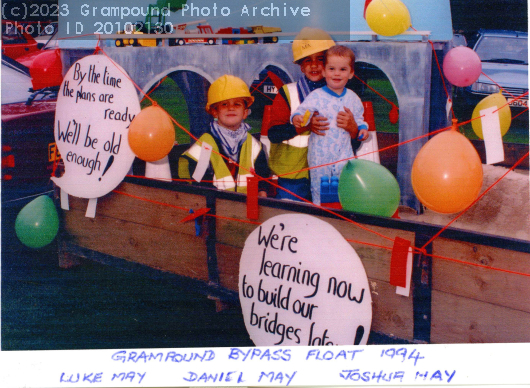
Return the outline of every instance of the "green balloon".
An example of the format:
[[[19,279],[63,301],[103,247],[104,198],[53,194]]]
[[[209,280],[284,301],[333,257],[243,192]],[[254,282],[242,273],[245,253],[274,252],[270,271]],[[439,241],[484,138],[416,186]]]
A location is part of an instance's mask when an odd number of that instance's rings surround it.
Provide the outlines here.
[[[51,198],[44,195],[38,197],[29,203],[19,212],[15,221],[15,231],[18,238],[25,246],[32,248],[40,248],[45,246],[52,242],[58,232],[59,224],[59,219],[55,205]]]
[[[390,171],[383,166],[377,163],[365,160],[353,159],[348,162],[343,169],[340,176],[338,189],[339,199],[343,209],[353,212],[387,217],[391,217],[398,208],[400,200],[400,190],[398,182]]]

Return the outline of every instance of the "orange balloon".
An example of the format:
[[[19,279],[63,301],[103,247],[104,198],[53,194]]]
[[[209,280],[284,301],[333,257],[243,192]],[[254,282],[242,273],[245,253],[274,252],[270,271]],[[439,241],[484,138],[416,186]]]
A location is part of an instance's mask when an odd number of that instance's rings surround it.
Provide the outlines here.
[[[471,143],[465,136],[454,130],[450,130],[436,135],[423,146],[416,157],[412,167],[411,179],[414,192],[422,204],[429,209],[439,213],[447,214],[460,212],[468,207],[478,196],[482,186],[483,172],[480,157]]]
[[[134,118],[129,127],[128,139],[130,148],[137,157],[145,161],[150,162],[159,160],[169,154],[175,142],[175,132],[172,121],[169,116],[163,109],[158,106],[151,106],[144,109]]]

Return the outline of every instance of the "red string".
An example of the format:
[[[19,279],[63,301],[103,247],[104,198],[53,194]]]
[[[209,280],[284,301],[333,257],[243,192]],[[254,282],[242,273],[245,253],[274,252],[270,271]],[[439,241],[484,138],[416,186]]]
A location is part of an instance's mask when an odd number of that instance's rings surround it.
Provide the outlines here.
[[[159,80],[156,86],[154,87],[147,93],[145,95],[140,102],[143,102],[145,98],[151,94],[153,92],[159,87],[160,87],[163,82],[165,81],[168,76],[167,74],[163,79]]]
[[[516,101],[522,98],[527,95],[528,95],[529,92],[527,90],[527,92],[517,97],[514,97],[512,94],[508,93],[509,94],[513,97],[513,101]],[[493,113],[497,112],[506,106],[510,106],[509,105],[508,101],[507,103],[500,107],[496,110],[491,113]]]
[[[469,262],[442,256],[429,254],[426,256],[431,256],[431,257],[440,259],[448,261],[455,262],[460,264],[473,266],[491,270],[508,273],[511,274],[519,275],[527,277],[530,277],[530,273],[526,273],[509,270],[498,268],[476,263]]]
[[[481,74],[494,83],[499,89],[508,94],[512,97],[514,97],[514,95],[509,92],[505,90],[497,83],[490,77],[486,74],[483,72],[481,72]]]
[[[437,233],[428,241],[424,244],[422,248],[425,248],[450,226],[454,222],[473,206],[476,203],[487,193],[505,177],[508,173],[512,171],[525,159],[530,155],[528,151],[524,156],[519,159],[511,168],[496,181],[483,192],[480,196],[467,207],[452,220]]]
[[[524,113],[528,112],[529,108],[527,108],[521,112],[520,113],[513,117],[512,116],[512,120]]]
[[[384,100],[392,106],[397,108],[400,109],[394,103],[384,96],[379,92],[370,86],[364,81],[355,74],[354,73],[354,77],[357,79],[367,87],[382,98]]]
[[[514,271],[497,268],[475,263],[460,260],[433,254],[426,254],[424,250],[420,248],[413,248],[414,251],[420,252],[427,256],[457,263],[465,265],[469,265],[491,270],[530,277],[530,274]],[[114,193],[123,195],[140,200],[185,211],[189,211],[189,209],[187,208],[169,204],[145,198],[117,190],[113,190]],[[224,216],[206,213],[204,216],[214,217],[215,218],[240,222],[256,225],[261,225],[261,222],[247,220]],[[346,238],[345,240],[349,242],[358,244],[365,245],[388,250],[392,250],[394,248],[371,243]],[[382,236],[388,239],[388,237]]]
[[[421,248],[415,248],[415,250],[425,254],[425,247],[441,234],[453,222],[459,217],[481,198],[503,178],[528,156],[528,152],[508,171],[491,186],[469,206],[452,221],[435,235]],[[361,225],[350,219],[319,205],[313,205],[337,217],[354,224],[359,227],[365,230],[373,233],[387,240],[393,241],[393,239],[371,230]],[[372,152],[379,152],[429,136],[446,130],[451,127],[447,127],[438,130],[391,146],[386,147],[378,151]],[[150,202],[183,210],[188,211],[188,209],[174,205],[171,205],[156,201],[150,200],[126,193],[114,190],[114,192]],[[258,222],[208,214],[205,215],[209,216],[254,224],[261,224]],[[285,191],[306,202],[312,203],[281,187],[270,181],[270,178],[258,177],[262,180],[269,181],[270,184]],[[198,139],[172,117],[168,114],[173,122],[180,128],[186,132],[190,137],[198,141]],[[329,165],[355,158],[353,157],[322,165],[300,170],[302,171]],[[125,73],[116,66],[133,84],[139,91],[143,93],[142,89]],[[428,41],[431,43],[440,72],[442,74],[438,59],[436,55],[432,41]],[[380,247],[386,249],[392,248],[380,246],[374,244],[358,242],[363,244]],[[149,97],[148,94],[144,93],[146,99],[147,98],[155,105],[158,103]],[[101,49],[99,50],[110,59],[113,64],[117,64]],[[460,124],[463,125],[483,116],[481,116]],[[442,77],[446,93],[449,97],[445,83]],[[220,154],[219,155],[228,161],[228,158]],[[459,262],[458,260],[446,258],[445,259]],[[473,265],[473,263],[462,262],[460,263]],[[484,266],[484,268],[493,269],[495,268]],[[507,272],[516,273],[512,271],[498,270]],[[520,98],[529,93],[528,92],[519,97]],[[526,274],[518,273],[526,276],[530,276]],[[291,173],[282,175],[293,174]],[[255,88],[259,87],[260,84]],[[264,79],[262,83],[266,80]]]
[[[267,75],[261,82],[250,91],[251,94],[256,91],[258,92],[267,98],[271,101],[273,101],[273,99],[265,94],[266,93],[261,92],[258,88],[269,78],[269,75]]]

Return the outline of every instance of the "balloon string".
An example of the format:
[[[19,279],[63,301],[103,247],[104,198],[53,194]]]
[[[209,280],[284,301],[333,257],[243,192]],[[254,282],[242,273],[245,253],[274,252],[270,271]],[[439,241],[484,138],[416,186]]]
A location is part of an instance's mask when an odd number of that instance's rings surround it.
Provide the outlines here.
[[[436,51],[434,47],[434,44],[430,39],[429,42],[431,45],[432,49],[437,65],[438,69],[444,88],[447,97],[450,102],[452,102],[452,99],[448,91],[443,74],[439,61]],[[456,118],[453,108],[452,104],[451,106],[451,113],[454,119],[455,118]]]
[[[512,117],[512,120],[524,113],[528,112],[529,108],[526,108],[526,109],[516,115],[517,116]]]
[[[140,102],[143,102],[145,99],[147,97],[159,87],[160,87],[163,82],[165,81],[168,76],[169,75],[167,75],[162,78],[162,79],[158,81],[157,85],[152,88],[151,89],[149,92],[147,92]]]
[[[468,262],[443,256],[431,254],[427,254],[423,252],[424,255],[443,260],[455,262],[460,264],[473,266],[495,271],[530,277],[530,274],[526,273],[508,270],[489,266],[475,263]],[[146,202],[169,207],[188,212],[188,208],[178,206],[158,201],[153,200],[117,190],[113,190],[114,193],[123,195]],[[261,222],[241,219],[213,214],[207,213],[203,215],[214,218],[256,225],[261,225]],[[394,248],[372,243],[345,238],[345,240],[349,242],[388,250],[392,250]],[[413,248],[418,254],[423,249]],[[388,239],[388,237],[382,236]]]
[[[483,72],[480,73],[487,78],[487,79],[491,81],[502,91],[508,94],[513,98],[515,98],[515,96],[511,93],[502,88],[501,86],[485,73]]]
[[[358,155],[351,157],[332,162],[316,166],[310,167],[305,168],[297,171],[290,172],[277,175],[279,178],[284,176],[319,168],[350,160],[360,158],[358,157],[369,155],[373,153],[385,151],[408,143],[412,142],[425,137],[431,136],[440,132],[442,132],[452,128],[452,127],[448,127],[442,128],[437,130],[411,139],[385,147],[375,151],[371,151],[364,154]]]
[[[517,97],[514,96],[508,92],[513,98],[513,100],[514,102],[528,95],[529,92],[527,90],[527,92]],[[506,106],[509,106],[509,102],[507,102],[507,103],[503,105],[496,110],[491,113],[495,113],[497,112]]]
[[[444,88],[447,97],[450,102],[452,102],[452,100],[451,96],[448,91],[447,87],[439,61],[434,45],[434,43],[431,39],[427,41],[431,44],[431,46],[435,59],[438,69]],[[451,109],[452,117],[454,118],[456,117],[453,108],[451,104]],[[417,30],[412,26],[410,26],[411,29],[417,32]]]
[[[391,101],[379,92],[369,85],[365,81],[360,78],[355,74],[354,73],[354,77],[379,96],[393,107],[395,107],[399,109],[395,103]]]
[[[364,227],[350,219],[319,205],[314,204],[306,199],[299,197],[300,199],[342,219],[352,223],[383,238],[393,241],[393,239],[383,235]],[[446,127],[418,137],[390,146],[384,148],[378,151],[374,151],[364,154],[367,155],[376,152],[382,151],[399,146],[399,145],[406,144],[424,137],[431,136],[439,132],[444,131],[452,127]],[[101,51],[118,69],[125,77],[129,79],[138,90],[143,93],[153,104],[157,103],[150,96],[146,95],[140,87],[131,79],[129,75],[120,68],[106,53],[102,48]],[[168,115],[174,123],[196,141],[201,142],[195,136],[173,118],[165,109],[161,107]],[[271,178],[264,178],[256,175],[255,172],[251,172],[261,180],[267,181],[269,184],[288,192],[290,191],[281,187],[271,181]],[[356,158],[357,156],[348,158],[335,162],[313,167],[314,168],[325,166]],[[514,165],[511,169],[512,170],[528,156],[528,152],[523,158]],[[215,153],[227,160],[229,159],[214,150],[211,151]],[[236,164],[239,168],[249,172],[249,170]],[[299,171],[304,171],[312,168],[307,168]],[[484,195],[489,189],[484,193],[474,203]],[[290,192],[290,194],[293,194],[298,197],[296,194]],[[434,51],[434,45],[431,43]],[[424,250],[425,246],[420,249]],[[440,231],[436,237],[441,233]],[[444,229],[448,227],[448,224]]]
[[[256,86],[250,91],[251,94],[255,92],[256,91],[258,92],[265,97],[271,101],[275,101],[270,97],[266,95],[266,94],[262,92],[258,89],[269,77],[268,73],[267,76]]]
[[[459,218],[466,212],[476,203],[483,197],[496,185],[510,172],[512,171],[529,156],[529,152],[528,152],[523,156],[498,179],[490,186],[480,195],[468,206],[462,211],[452,220],[437,233],[423,245],[421,249],[424,249],[442,233],[454,222]]]

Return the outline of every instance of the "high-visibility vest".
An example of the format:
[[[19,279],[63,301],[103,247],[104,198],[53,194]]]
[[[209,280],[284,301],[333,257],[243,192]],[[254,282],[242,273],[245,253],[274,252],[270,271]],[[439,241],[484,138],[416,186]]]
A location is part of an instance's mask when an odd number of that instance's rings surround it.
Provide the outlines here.
[[[308,178],[308,171],[299,171],[308,167],[307,160],[307,154],[310,131],[308,130],[298,135],[291,139],[283,141],[282,143],[272,143],[269,158],[269,165],[274,175],[282,175],[283,178],[292,179]],[[283,89],[288,99],[291,111],[291,115],[297,109],[300,104],[300,100],[297,88],[297,82],[283,85]],[[287,175],[283,174],[295,171],[295,173]]]
[[[213,184],[217,189],[245,193],[247,192],[247,178],[254,175],[250,172],[254,170],[255,162],[261,150],[261,144],[254,137],[247,133],[247,138],[243,144],[240,152],[238,172],[235,181],[232,176],[224,158],[219,155],[219,148],[216,141],[211,134],[205,133],[183,154],[198,163],[201,153],[201,146],[203,141],[212,146],[212,152],[210,156],[210,161],[214,174],[214,179]],[[179,159],[179,176],[189,178],[189,168],[187,160],[184,158]]]

